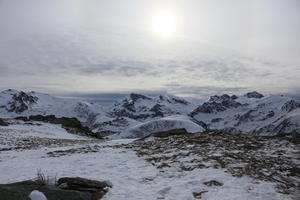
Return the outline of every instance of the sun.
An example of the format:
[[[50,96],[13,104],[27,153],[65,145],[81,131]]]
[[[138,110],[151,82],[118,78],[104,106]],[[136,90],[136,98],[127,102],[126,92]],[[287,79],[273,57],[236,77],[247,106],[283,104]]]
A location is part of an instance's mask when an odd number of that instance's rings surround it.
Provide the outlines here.
[[[152,24],[152,28],[154,32],[158,35],[162,37],[169,37],[175,34],[176,22],[177,21],[175,16],[172,12],[165,10],[164,11],[160,11],[153,19]]]

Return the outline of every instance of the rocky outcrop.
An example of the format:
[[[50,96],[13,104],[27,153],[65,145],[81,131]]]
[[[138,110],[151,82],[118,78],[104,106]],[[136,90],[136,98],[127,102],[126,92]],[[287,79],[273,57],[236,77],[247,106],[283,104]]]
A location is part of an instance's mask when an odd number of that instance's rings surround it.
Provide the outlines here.
[[[285,111],[290,112],[296,109],[300,108],[300,102],[293,100],[291,100],[287,102],[281,107],[281,110]]]
[[[12,99],[8,104],[8,105],[6,108],[8,112],[12,112],[21,113],[29,109],[30,105],[36,103],[38,99],[39,98],[26,94],[25,92],[21,91],[21,92],[13,94]],[[9,90],[7,91],[11,91],[13,90]]]
[[[258,91],[252,91],[254,92],[249,92],[244,95],[245,96],[249,98],[258,98],[259,99],[264,97],[264,95],[260,93],[256,92]]]

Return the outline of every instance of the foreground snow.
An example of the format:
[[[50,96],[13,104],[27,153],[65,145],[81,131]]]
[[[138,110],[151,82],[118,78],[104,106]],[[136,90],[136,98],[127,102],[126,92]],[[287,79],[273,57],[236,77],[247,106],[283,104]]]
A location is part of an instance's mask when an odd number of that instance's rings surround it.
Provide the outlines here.
[[[36,122],[26,123],[20,120],[19,120],[14,124],[12,124],[8,126],[0,126],[1,135],[8,134],[9,134],[15,137],[20,137],[24,138],[33,137],[45,138],[62,139],[69,139],[78,140],[76,139],[85,140],[90,139],[90,138],[83,136],[72,134],[66,131],[61,125],[57,125],[48,123],[40,122]]]
[[[0,183],[9,183],[34,178],[38,169],[42,169],[48,177],[77,176],[99,180],[109,180],[113,183],[113,187],[105,198],[113,200],[126,199],[147,199],[151,200],[160,198],[171,199],[194,199],[192,193],[202,191],[209,191],[202,196],[206,199],[221,199],[225,200],[242,199],[259,199],[263,200],[290,199],[287,197],[275,192],[274,185],[270,183],[256,184],[254,180],[245,177],[239,178],[234,177],[220,169],[199,169],[188,172],[169,171],[165,172],[159,171],[153,166],[142,159],[136,156],[134,152],[121,149],[116,149],[109,147],[104,148],[96,153],[67,155],[69,156],[51,158],[47,157],[47,152],[55,150],[61,150],[66,149],[62,147],[50,149],[44,148],[37,150],[30,150],[19,152],[2,152],[0,170],[1,172]],[[214,187],[210,188],[201,183],[214,179],[224,183],[224,187],[218,188]],[[101,145],[112,144],[112,142],[108,142]],[[128,140],[123,141],[128,143]]]
[[[234,177],[223,169],[206,168],[189,171],[180,171],[175,168],[159,169],[150,163],[145,161],[143,157],[138,157],[133,150],[122,148],[121,144],[127,144],[133,141],[129,139],[120,139],[122,140],[104,141],[88,141],[84,144],[75,142],[68,145],[42,147],[37,149],[13,150],[0,151],[0,183],[10,183],[35,178],[38,169],[41,169],[50,178],[69,176],[78,176],[98,180],[108,180],[112,182],[113,187],[103,199],[112,200],[128,199],[133,200],[141,199],[145,200],[162,199],[180,199],[184,200],[195,199],[193,193],[203,192],[202,199],[213,200],[238,200],[242,199],[267,200],[277,200],[290,199],[290,197],[276,192],[274,183],[260,181],[260,183],[246,176],[240,177]],[[203,184],[205,181],[216,180],[223,183],[223,187],[210,187]],[[12,132],[5,137],[13,137],[14,133]],[[15,132],[19,132],[16,127]],[[191,156],[186,159],[194,158]],[[0,134],[4,134],[1,130]]]

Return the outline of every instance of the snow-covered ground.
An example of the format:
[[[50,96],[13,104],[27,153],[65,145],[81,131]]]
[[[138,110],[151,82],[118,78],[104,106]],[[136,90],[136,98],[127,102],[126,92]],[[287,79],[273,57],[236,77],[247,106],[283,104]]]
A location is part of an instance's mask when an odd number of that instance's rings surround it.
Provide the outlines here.
[[[132,149],[128,148],[122,148],[123,144],[130,144],[134,141],[130,139],[112,140],[113,141],[87,140],[85,144],[78,141],[77,136],[72,144],[65,145],[62,142],[60,146],[51,146],[19,150],[13,149],[0,151],[0,183],[10,183],[35,178],[38,170],[42,170],[45,174],[51,178],[67,176],[76,176],[98,180],[109,180],[114,185],[104,199],[111,200],[116,200],[125,199],[136,200],[140,199],[147,200],[159,199],[180,200],[186,200],[199,198],[209,200],[239,200],[243,199],[256,200],[278,200],[291,199],[290,195],[286,195],[276,192],[274,183],[268,182],[258,181],[246,176],[240,177],[234,177],[221,168],[201,168],[188,171],[182,171],[172,167],[168,168],[159,169],[150,163],[146,161],[144,157],[137,156],[136,152]],[[22,136],[23,132],[27,128],[21,129],[18,125],[0,129],[0,135],[4,134],[6,138]],[[212,180],[216,180],[222,183],[222,186],[208,186],[202,183]],[[40,131],[38,127],[36,130],[30,129],[31,133],[45,139],[50,134],[43,134],[38,135]],[[58,129],[52,127],[48,132],[56,132]],[[15,130],[6,134],[4,130]],[[192,155],[185,159],[194,159]]]
[[[147,200],[160,199],[193,199],[193,192],[209,191],[203,194],[203,199],[221,199],[225,200],[256,199],[266,200],[285,199],[290,199],[288,197],[275,192],[273,183],[256,184],[254,180],[245,177],[241,178],[236,178],[220,169],[199,169],[188,172],[169,171],[165,172],[161,172],[141,157],[137,157],[134,152],[122,149],[104,148],[97,153],[66,155],[68,156],[51,158],[47,157],[47,152],[57,150],[62,150],[66,148],[43,148],[36,150],[29,150],[18,152],[2,152],[0,170],[1,172],[0,183],[10,183],[35,178],[38,169],[42,169],[48,177],[77,176],[99,180],[108,180],[113,183],[113,187],[109,192],[105,199],[115,200],[126,199],[143,199]],[[221,187],[208,187],[202,183],[210,180],[217,180],[225,184]],[[111,141],[103,144],[114,144]]]
[[[91,139],[87,137],[69,133],[63,128],[59,125],[41,122],[36,122],[26,123],[20,120],[15,124],[12,124],[8,126],[0,126],[1,135],[6,135],[11,134],[16,137],[20,137],[24,138],[31,137],[50,138],[57,139],[71,139],[75,140],[77,139],[84,140]]]

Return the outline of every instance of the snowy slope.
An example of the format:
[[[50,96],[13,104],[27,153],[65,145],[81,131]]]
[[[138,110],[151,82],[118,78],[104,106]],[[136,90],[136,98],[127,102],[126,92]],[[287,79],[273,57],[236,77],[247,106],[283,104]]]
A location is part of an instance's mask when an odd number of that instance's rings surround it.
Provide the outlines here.
[[[0,148],[25,148],[37,146],[41,145],[44,146],[50,144],[52,140],[92,140],[92,138],[78,135],[67,132],[61,125],[58,125],[40,122],[38,123],[27,123],[20,121],[15,121],[14,123],[8,126],[0,126]],[[42,140],[47,142],[39,142]]]
[[[201,132],[205,130],[204,128],[193,122],[187,117],[182,115],[173,115],[175,116],[170,116],[154,120],[149,121],[144,123],[141,123],[137,125],[132,127],[128,130],[123,132],[119,135],[119,137],[126,138],[135,138],[144,137],[156,132],[162,131],[166,131],[174,129],[184,128],[188,131],[186,132],[192,133]]]

